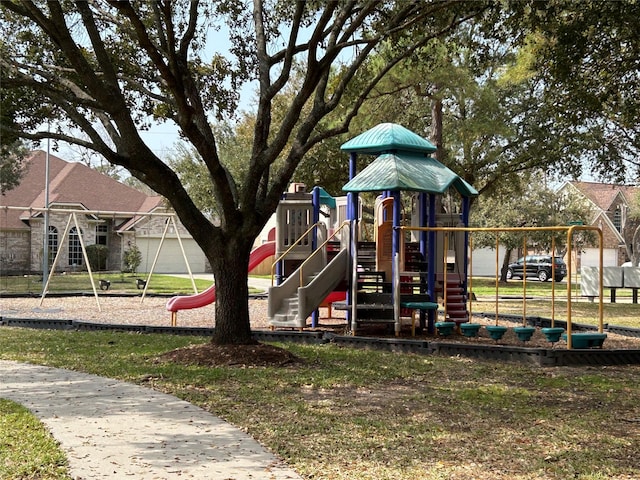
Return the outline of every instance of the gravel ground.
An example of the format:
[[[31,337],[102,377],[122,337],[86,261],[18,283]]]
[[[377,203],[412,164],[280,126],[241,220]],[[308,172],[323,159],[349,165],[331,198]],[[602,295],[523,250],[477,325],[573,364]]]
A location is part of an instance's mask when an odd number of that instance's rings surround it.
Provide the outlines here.
[[[46,297],[40,306],[41,298],[0,298],[0,317],[12,318],[72,319],[90,322],[135,325],[171,326],[171,314],[164,308],[169,298],[153,297],[146,297],[142,303],[140,297],[100,297],[100,310],[94,296],[79,296],[77,297]],[[177,316],[177,325],[183,327],[215,327],[215,311],[214,304],[200,308],[180,311]],[[252,329],[269,329],[266,298],[249,299],[250,316]],[[343,317],[330,320],[322,318],[321,323],[341,324],[345,322],[343,313],[334,311],[334,315]],[[326,315],[326,309],[321,309],[321,317]]]
[[[100,310],[94,296],[79,296],[77,297],[46,297],[40,306],[41,298],[0,298],[0,317],[13,318],[69,319],[89,322],[133,325],[170,326],[171,317],[165,306],[168,299],[160,297],[146,297],[142,303],[140,297],[100,297]],[[183,327],[215,327],[215,314],[214,303],[205,307],[178,312],[177,325]],[[266,298],[251,298],[249,303],[252,330],[269,329]],[[344,318],[344,312],[333,310],[333,318],[327,319],[327,310],[322,307],[320,325],[337,333],[346,333],[346,322]],[[627,337],[609,333],[603,348],[640,349],[640,339]],[[466,342],[496,343],[488,337],[486,330],[481,329],[480,338],[467,339],[458,335],[447,338],[447,341]],[[526,346],[548,348],[550,345],[538,329]],[[384,337],[389,336],[384,330],[361,328],[358,333],[366,335]],[[523,346],[511,331],[499,343]],[[473,318],[475,323],[492,324],[492,320]],[[561,341],[554,348],[561,348],[566,344]],[[504,322],[505,326],[512,327],[518,325]],[[433,340],[433,337],[419,336],[423,339]]]

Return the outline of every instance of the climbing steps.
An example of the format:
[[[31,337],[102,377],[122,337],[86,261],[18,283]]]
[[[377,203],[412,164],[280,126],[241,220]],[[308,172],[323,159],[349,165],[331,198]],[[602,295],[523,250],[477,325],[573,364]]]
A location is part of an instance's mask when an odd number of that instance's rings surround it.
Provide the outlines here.
[[[445,300],[445,309],[447,316],[447,320],[455,323],[458,325],[469,321],[469,314],[467,308],[465,290],[461,275],[456,273],[447,273],[446,278],[446,296],[444,290],[444,274],[437,274],[437,284],[436,288],[438,292]]]

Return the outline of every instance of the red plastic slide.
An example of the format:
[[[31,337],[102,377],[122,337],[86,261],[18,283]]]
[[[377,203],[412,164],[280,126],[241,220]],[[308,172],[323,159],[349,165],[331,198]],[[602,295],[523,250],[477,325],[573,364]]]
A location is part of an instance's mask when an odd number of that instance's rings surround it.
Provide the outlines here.
[[[214,285],[197,294],[186,296],[176,296],[171,298],[167,303],[166,307],[167,311],[174,312],[188,309],[199,308],[215,302],[216,298],[216,294],[215,285]],[[254,269],[267,258],[275,254],[275,242],[271,241],[264,244],[256,248],[251,252],[249,262],[248,273]]]

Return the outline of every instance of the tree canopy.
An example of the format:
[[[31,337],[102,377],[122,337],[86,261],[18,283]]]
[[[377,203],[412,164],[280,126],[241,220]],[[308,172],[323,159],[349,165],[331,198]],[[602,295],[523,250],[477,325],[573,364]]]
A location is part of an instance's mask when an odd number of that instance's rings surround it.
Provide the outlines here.
[[[385,120],[400,123],[438,143],[440,139],[431,134],[439,129],[434,111],[439,108],[442,134],[438,159],[471,183],[484,195],[501,188],[501,184],[512,183],[526,171],[543,171],[559,177],[579,177],[583,174],[611,181],[635,179],[638,153],[637,96],[638,92],[640,11],[636,2],[552,2],[516,2],[510,11],[492,12],[495,16],[474,18],[458,28],[446,38],[431,42],[397,65],[372,91],[355,121],[371,125]],[[297,172],[313,179],[311,158],[322,158],[324,165],[332,166],[335,161],[329,150],[312,152]],[[332,173],[326,166],[322,171]]]
[[[51,133],[37,128],[20,128],[19,135],[36,140],[48,137],[89,148],[103,155],[109,162],[121,166],[169,200],[181,220],[210,260],[217,285],[215,342],[246,343],[251,339],[247,299],[247,265],[252,242],[273,212],[303,156],[322,141],[347,131],[365,98],[394,65],[434,39],[448,33],[469,19],[489,10],[491,3],[446,1],[427,2],[333,1],[324,3],[254,0],[249,8],[245,1],[206,2],[161,0],[156,2],[107,1],[99,3],[79,1],[42,3],[18,0],[2,2],[0,24],[3,40],[0,60],[2,90],[26,89],[42,98],[38,117],[26,110],[19,113],[32,121],[56,118],[56,124]],[[173,169],[154,154],[139,133],[156,119],[173,122],[206,166],[219,213],[219,223],[214,224],[200,210]],[[221,160],[212,120],[228,118],[237,109],[240,85],[255,80],[258,90],[251,148],[245,152],[246,169],[238,179]],[[209,32],[227,29],[232,47],[227,55],[209,50]],[[295,93],[275,122],[276,98],[290,88]],[[398,46],[389,50],[382,61],[368,62],[369,56],[388,44]],[[350,92],[348,104],[343,101]]]
[[[16,140],[10,144],[1,143],[0,148],[0,194],[16,187],[20,182],[27,168],[24,161],[29,149],[20,140]]]
[[[591,172],[602,177],[623,180],[630,166],[632,178],[636,178],[640,164],[640,132],[638,95],[640,84],[640,4],[632,0],[615,1],[591,0],[577,2],[551,1],[517,2],[513,4],[516,16],[527,34],[528,54],[522,59],[524,68],[538,83],[544,107],[542,112],[547,121],[539,125],[552,133],[557,143],[566,145],[559,152],[565,158],[580,158]],[[576,167],[581,164],[573,162]]]
[[[19,184],[25,172],[26,167],[24,162],[25,158],[28,153],[28,144],[21,138],[17,130],[11,128],[16,125],[16,118],[18,110],[22,101],[28,101],[33,96],[23,90],[9,92],[2,92],[0,99],[0,193],[13,189]],[[3,47],[0,41],[0,54],[2,51]]]
[[[0,85],[3,101],[11,98],[11,118],[2,118],[2,134],[36,141],[47,138],[89,148],[166,197],[211,263],[217,286],[215,342],[244,343],[251,341],[246,284],[249,253],[254,240],[272,213],[304,158],[302,173],[313,179],[319,171],[311,159],[326,159],[325,147],[336,148],[339,136],[360,124],[369,128],[381,112],[424,136],[433,129],[444,138],[437,156],[468,180],[487,191],[521,171],[539,168],[576,174],[586,165],[596,172],[621,176],[629,164],[637,164],[638,143],[637,104],[640,16],[637,1],[530,1],[509,3],[451,0],[391,2],[376,0],[315,2],[272,0],[202,2],[197,0],[36,2],[28,0],[7,0],[0,3]],[[158,158],[140,134],[155,122],[168,122],[176,126],[198,170],[194,176],[215,202],[206,208],[191,193],[189,176],[174,161]],[[240,118],[243,134],[215,127],[237,119],[240,90],[247,82],[256,85],[254,119]],[[229,51],[215,50],[214,32],[229,37]],[[225,154],[228,136],[243,139],[242,147]],[[322,167],[337,172],[341,166],[329,161]]]

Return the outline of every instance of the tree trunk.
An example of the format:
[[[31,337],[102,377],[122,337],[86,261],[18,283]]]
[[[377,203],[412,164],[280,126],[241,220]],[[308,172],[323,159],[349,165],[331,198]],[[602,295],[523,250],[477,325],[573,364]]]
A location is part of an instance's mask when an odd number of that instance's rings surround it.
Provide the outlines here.
[[[248,299],[248,263],[251,246],[246,240],[237,241],[231,238],[217,253],[210,261],[213,269],[216,286],[215,321],[215,330],[212,340],[213,344],[249,344],[256,343],[251,336],[251,332]]]
[[[434,86],[434,96],[432,97],[431,114],[431,141],[436,146],[437,150],[433,153],[433,157],[437,160],[442,163],[444,155],[443,148],[443,109],[442,101],[438,96],[438,86]],[[443,212],[443,195],[438,195],[435,197],[436,201],[436,213]]]
[[[500,282],[507,282],[507,273],[509,262],[513,248],[507,248],[504,255],[503,259],[503,263],[501,268],[500,277]]]
[[[443,109],[442,100],[437,96],[438,88],[437,85],[434,90],[434,97],[432,101],[431,118],[431,138],[432,142],[437,148],[433,155],[436,159],[442,163],[444,159],[443,144]]]
[[[640,244],[640,224],[634,230],[632,238],[631,243],[625,241],[626,250],[633,267],[638,267],[640,260],[640,249],[638,248]]]

